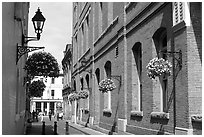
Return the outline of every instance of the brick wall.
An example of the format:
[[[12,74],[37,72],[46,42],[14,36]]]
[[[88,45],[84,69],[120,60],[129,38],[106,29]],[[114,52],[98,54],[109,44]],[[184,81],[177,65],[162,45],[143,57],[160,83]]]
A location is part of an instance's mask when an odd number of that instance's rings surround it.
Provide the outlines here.
[[[123,119],[127,119],[127,131],[136,134],[172,134],[174,125],[173,104],[172,99],[169,99],[172,94],[173,84],[173,79],[171,75],[168,79],[168,98],[170,106],[168,110],[169,116],[169,120],[157,119],[151,119],[151,112],[160,111],[160,92],[157,92],[159,88],[159,81],[154,81],[154,82],[147,77],[146,67],[150,59],[156,57],[156,50],[153,39],[152,37],[157,30],[162,27],[166,28],[167,32],[167,48],[170,52],[175,44],[175,51],[182,50],[182,68],[176,80],[176,126],[179,127],[188,129],[190,125],[189,115],[193,112],[200,113],[201,108],[194,107],[196,103],[201,103],[201,83],[201,62],[201,46],[200,17],[201,15],[194,14],[198,8],[191,7],[192,13],[192,17],[194,20],[193,27],[186,29],[184,22],[179,24],[176,27],[172,28],[173,21],[172,16],[172,3],[152,3],[144,2],[142,3],[131,3],[127,5],[124,3],[113,3],[113,19],[116,19],[111,26],[108,26],[108,20],[107,16],[108,8],[107,3],[102,3],[102,20],[102,33],[99,27],[100,23],[99,14],[99,3],[93,3],[91,15],[94,17],[93,24],[93,34],[90,30],[89,35],[93,36],[93,41],[89,39],[92,44],[93,51],[91,50],[90,54],[94,55],[94,66],[90,65],[87,69],[93,68],[93,72],[95,73],[96,69],[100,69],[100,82],[105,76],[104,66],[107,61],[111,62],[112,75],[122,75],[122,84],[119,95],[118,97],[117,88],[111,92],[111,106],[112,114],[109,116],[103,116],[104,102],[104,96],[98,89],[97,81],[95,76],[93,76],[94,82],[92,89],[94,100],[94,118],[98,117],[99,126],[107,129],[111,128],[115,114],[117,105],[117,100],[120,99],[118,118]],[[134,119],[130,117],[133,105],[132,96],[133,92],[132,87],[132,60],[132,48],[136,42],[140,42],[142,46],[142,105],[143,117]],[[118,45],[118,58],[115,57],[115,49]],[[199,134],[200,130],[195,129],[193,133]],[[114,80],[117,87],[119,86],[118,80]],[[169,61],[172,62],[172,57],[169,57]],[[86,76],[83,72],[79,75]],[[196,64],[196,69],[193,68]],[[126,14],[124,16],[124,10]],[[85,114],[83,120],[85,120]],[[125,25],[126,32],[124,29]]]

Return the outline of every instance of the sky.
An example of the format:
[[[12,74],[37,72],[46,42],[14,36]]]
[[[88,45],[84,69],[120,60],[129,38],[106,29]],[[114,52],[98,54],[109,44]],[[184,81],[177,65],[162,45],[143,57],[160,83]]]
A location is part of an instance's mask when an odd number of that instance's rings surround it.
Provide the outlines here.
[[[31,37],[36,37],[36,33],[34,32],[34,28],[32,22],[32,18],[39,7],[44,17],[46,18],[42,34],[39,41],[30,41],[27,46],[41,47],[45,47],[44,51],[50,53],[56,58],[61,70],[62,70],[62,67],[61,62],[64,56],[63,50],[64,51],[66,47],[66,44],[71,44],[72,30],[72,2],[30,2],[29,16],[28,27],[28,36]],[[37,50],[34,52],[38,52],[43,50]],[[32,51],[29,55],[33,53]]]

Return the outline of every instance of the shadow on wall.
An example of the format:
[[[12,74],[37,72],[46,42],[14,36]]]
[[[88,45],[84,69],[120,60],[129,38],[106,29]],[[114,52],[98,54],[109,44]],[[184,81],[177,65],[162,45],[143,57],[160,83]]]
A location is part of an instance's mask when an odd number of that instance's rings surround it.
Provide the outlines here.
[[[195,36],[196,43],[200,59],[201,63],[202,61],[202,12],[201,14],[202,10],[202,3],[200,2],[193,2],[191,3],[190,4],[190,8],[191,14],[190,12],[191,21],[193,29]]]

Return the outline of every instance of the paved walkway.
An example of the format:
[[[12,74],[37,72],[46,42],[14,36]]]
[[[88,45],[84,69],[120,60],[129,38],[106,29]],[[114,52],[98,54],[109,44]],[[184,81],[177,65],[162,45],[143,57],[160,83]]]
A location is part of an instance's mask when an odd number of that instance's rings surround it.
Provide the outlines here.
[[[58,135],[68,135],[66,134],[73,135],[105,135],[104,133],[94,130],[88,127],[85,127],[82,125],[72,123],[69,121],[68,120],[69,126],[67,134],[66,131],[66,121],[64,120],[59,120],[58,122],[56,119],[52,118],[51,122],[48,117],[49,116],[45,116],[44,118],[45,124],[45,135],[54,135],[54,121],[57,121],[57,132]],[[40,117],[38,122],[33,122],[31,127],[27,129],[27,135],[42,135],[42,124],[44,124],[40,121]]]
[[[25,134],[30,135],[42,135],[42,125],[43,123],[39,120],[38,122],[34,121],[33,123],[32,121],[32,126],[28,128],[27,129],[27,133]],[[52,122],[48,122],[48,118],[45,117],[45,135],[53,135],[54,133],[53,127],[51,123]]]

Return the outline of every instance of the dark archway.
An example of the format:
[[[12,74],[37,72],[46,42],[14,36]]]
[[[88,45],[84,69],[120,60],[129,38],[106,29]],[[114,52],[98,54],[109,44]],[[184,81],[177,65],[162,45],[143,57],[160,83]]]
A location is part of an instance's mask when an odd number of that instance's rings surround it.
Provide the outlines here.
[[[111,78],[111,62],[109,61],[107,61],[104,66],[107,78]]]

